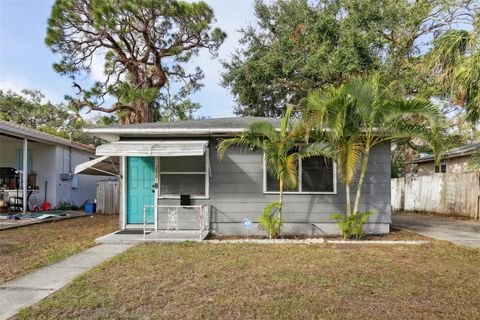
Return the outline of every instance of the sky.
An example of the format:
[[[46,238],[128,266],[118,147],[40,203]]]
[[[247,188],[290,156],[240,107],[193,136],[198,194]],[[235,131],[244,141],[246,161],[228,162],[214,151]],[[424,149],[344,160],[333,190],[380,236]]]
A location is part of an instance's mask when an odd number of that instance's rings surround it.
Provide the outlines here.
[[[52,64],[58,60],[58,56],[54,55],[44,43],[47,21],[53,1],[41,0],[0,0],[0,89],[20,92],[24,88],[41,90],[47,99],[55,103],[61,103],[65,94],[74,94],[69,77],[58,75],[52,68]],[[240,35],[238,31],[240,28],[254,23],[253,1],[247,0],[205,0],[213,8],[217,21],[215,25],[219,27],[227,33],[227,37],[219,52],[218,58],[213,60],[207,51],[192,59],[193,63],[197,65],[204,71],[205,77],[203,81],[204,87],[190,97],[193,101],[198,102],[203,106],[194,116],[209,117],[227,117],[233,115],[234,100],[229,91],[220,85],[222,68],[220,61],[229,59],[237,46]],[[99,58],[91,73],[85,77],[86,82],[102,79],[102,64]]]

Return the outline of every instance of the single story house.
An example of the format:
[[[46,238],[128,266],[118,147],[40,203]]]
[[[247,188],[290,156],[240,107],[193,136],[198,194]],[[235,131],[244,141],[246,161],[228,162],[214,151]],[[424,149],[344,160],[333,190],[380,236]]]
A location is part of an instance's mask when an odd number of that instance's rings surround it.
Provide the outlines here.
[[[39,209],[44,202],[50,203],[51,209],[62,203],[67,202],[80,206],[85,202],[94,200],[96,195],[96,181],[100,178],[91,176],[83,176],[75,175],[73,171],[76,165],[95,158],[95,148],[90,146],[65,139],[10,122],[0,120],[0,212],[4,213],[14,209],[20,211],[31,211]]]
[[[416,174],[419,176],[431,175],[437,173],[463,173],[473,171],[477,171],[470,168],[469,164],[472,154],[480,150],[480,143],[473,143],[445,151],[441,155],[441,162],[439,165],[435,165],[434,156],[430,155],[422,156],[416,159],[406,162],[408,164],[412,164],[416,165]]]
[[[85,131],[110,142],[97,147],[96,155],[102,157],[82,166],[82,170],[90,170],[90,174],[97,170],[108,171],[121,176],[121,209],[119,224],[120,229],[141,229],[144,224],[157,230],[186,230],[197,231],[210,230],[224,235],[241,234],[264,234],[257,222],[267,204],[278,199],[278,183],[266,172],[262,150],[231,147],[221,162],[217,156],[217,145],[221,139],[235,136],[243,132],[248,125],[257,121],[267,121],[280,128],[280,119],[251,117],[224,118],[109,126],[85,129]],[[285,192],[284,201],[284,231],[289,234],[339,234],[337,222],[331,219],[331,214],[345,211],[345,189],[338,177],[336,164],[320,158],[310,158],[299,163],[298,189]],[[361,207],[362,211],[372,210],[376,212],[369,220],[365,227],[367,233],[388,233],[391,220],[390,211],[390,144],[386,143],[374,148],[371,154]],[[249,220],[254,223],[250,229],[245,229]]]

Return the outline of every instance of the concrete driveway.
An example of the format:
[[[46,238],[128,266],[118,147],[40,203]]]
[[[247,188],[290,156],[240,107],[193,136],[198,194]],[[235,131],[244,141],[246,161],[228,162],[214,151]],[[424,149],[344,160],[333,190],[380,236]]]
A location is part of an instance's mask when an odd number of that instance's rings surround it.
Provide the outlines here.
[[[398,228],[410,231],[426,236],[441,240],[444,240],[474,248],[480,248],[480,222],[474,221],[449,219],[436,216],[432,216],[417,214],[392,214],[392,226]]]

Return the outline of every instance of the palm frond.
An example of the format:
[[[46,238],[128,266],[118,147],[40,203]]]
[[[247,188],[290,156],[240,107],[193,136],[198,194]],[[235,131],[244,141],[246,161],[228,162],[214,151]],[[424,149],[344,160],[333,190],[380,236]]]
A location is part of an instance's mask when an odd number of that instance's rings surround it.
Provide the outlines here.
[[[434,47],[429,55],[428,65],[431,69],[440,71],[452,68],[459,63],[466,52],[472,48],[477,41],[472,33],[466,30],[448,30],[445,34],[434,41]]]
[[[281,128],[280,133],[282,137],[285,137],[287,133],[288,127],[288,123],[290,119],[291,113],[293,109],[293,107],[294,106],[288,105],[285,113],[281,120]]]
[[[298,160],[300,156],[298,153],[293,153],[291,154],[290,154],[286,157],[285,166],[283,173],[283,178],[285,185],[286,189],[292,189],[296,188],[297,184],[298,168]]]
[[[423,121],[427,121],[429,125],[433,128],[441,126],[444,118],[440,108],[427,100],[421,99],[396,99],[392,100],[389,100],[384,106],[381,123],[378,124],[384,127],[396,126],[395,124],[402,120],[407,120],[419,123]]]
[[[311,127],[306,124],[306,123],[299,119],[292,124],[290,131],[288,135],[292,138],[300,140],[305,140],[303,141],[308,142],[309,133],[312,129]]]
[[[337,156],[336,155],[337,150],[336,149],[333,145],[326,141],[318,141],[309,144],[299,150],[299,152],[302,158],[307,158],[311,157],[322,156],[328,158],[333,159]]]
[[[444,150],[444,145],[445,145],[443,128],[441,127],[432,128],[428,126],[417,123],[412,123],[403,121],[397,122],[397,126],[391,134],[389,140],[411,139],[412,137],[423,140],[425,142],[431,147],[434,154],[436,164],[440,163],[441,155]]]
[[[266,138],[269,140],[273,141],[278,139],[279,138],[279,134],[277,130],[273,127],[271,123],[263,121],[261,121],[250,124],[247,129],[250,136],[254,136]]]
[[[220,140],[220,141],[217,146],[217,156],[218,156],[220,160],[222,160],[227,149],[234,145],[241,146],[241,147],[254,148],[260,146],[261,143],[258,139],[258,137],[253,136],[249,136],[244,134],[242,135],[237,137]]]
[[[360,161],[363,148],[361,144],[356,141],[355,137],[350,137],[349,139],[338,145],[337,163],[339,170],[339,176],[342,181],[347,185],[351,185],[353,181]]]

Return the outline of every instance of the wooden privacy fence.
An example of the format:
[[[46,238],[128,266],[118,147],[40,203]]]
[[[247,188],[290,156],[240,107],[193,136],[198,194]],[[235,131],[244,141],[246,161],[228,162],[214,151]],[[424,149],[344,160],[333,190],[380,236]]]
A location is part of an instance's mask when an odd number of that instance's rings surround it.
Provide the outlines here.
[[[96,187],[96,212],[100,214],[119,214],[120,198],[120,185],[119,181],[111,181],[98,181]]]
[[[401,210],[408,211],[428,212],[463,216],[478,219],[480,214],[479,210],[480,192],[480,172],[469,172],[467,173],[454,173],[450,174],[446,173],[414,177],[395,178],[391,180],[391,202],[392,210],[397,211]]]

